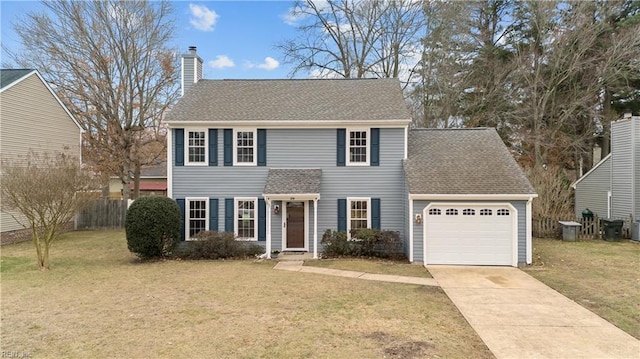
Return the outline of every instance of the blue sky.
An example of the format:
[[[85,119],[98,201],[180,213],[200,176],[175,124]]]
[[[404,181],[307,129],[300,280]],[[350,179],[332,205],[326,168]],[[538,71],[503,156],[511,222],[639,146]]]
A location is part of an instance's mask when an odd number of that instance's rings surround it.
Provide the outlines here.
[[[173,46],[186,53],[189,45],[197,46],[199,56],[204,60],[204,77],[209,79],[236,78],[287,78],[291,68],[282,63],[281,54],[275,47],[276,43],[295,36],[295,28],[287,19],[288,12],[293,5],[293,1],[175,1],[174,6],[177,29]],[[15,50],[21,47],[18,36],[13,32],[12,22],[26,12],[43,9],[40,3],[32,1],[2,1],[0,2],[1,24],[1,33],[0,40],[5,47]]]

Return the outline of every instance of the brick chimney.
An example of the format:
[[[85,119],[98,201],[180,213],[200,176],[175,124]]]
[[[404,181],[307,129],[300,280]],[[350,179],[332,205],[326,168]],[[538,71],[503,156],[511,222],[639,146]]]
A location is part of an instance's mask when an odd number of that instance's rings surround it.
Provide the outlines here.
[[[185,92],[194,84],[198,82],[202,77],[202,67],[203,61],[197,54],[196,50],[197,50],[196,46],[189,46],[189,52],[181,56],[181,96],[184,96]]]

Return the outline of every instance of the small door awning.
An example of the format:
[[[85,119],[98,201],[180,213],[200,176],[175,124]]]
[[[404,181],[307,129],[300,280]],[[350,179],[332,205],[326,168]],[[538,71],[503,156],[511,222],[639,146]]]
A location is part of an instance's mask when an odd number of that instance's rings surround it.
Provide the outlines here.
[[[321,169],[305,169],[283,168],[271,168],[268,173],[265,186],[263,193],[263,197],[268,200],[316,200],[320,198]]]

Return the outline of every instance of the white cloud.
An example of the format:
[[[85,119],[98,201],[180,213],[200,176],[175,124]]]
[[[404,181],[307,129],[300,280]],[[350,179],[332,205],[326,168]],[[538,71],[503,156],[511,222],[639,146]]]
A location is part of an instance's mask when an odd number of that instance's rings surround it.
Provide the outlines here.
[[[224,55],[217,55],[215,60],[209,61],[208,64],[210,67],[218,69],[229,68],[233,67],[236,65],[235,64],[228,56]]]
[[[266,57],[263,63],[257,64],[247,61],[245,63],[245,67],[249,68],[250,69],[254,68],[258,68],[270,71],[275,69],[279,67],[280,65],[279,61],[271,57]]]
[[[260,64],[257,65],[257,67],[262,69],[269,70],[273,70],[279,67],[280,63],[275,59],[271,57],[266,57],[264,63]]]
[[[189,4],[189,8],[191,13],[190,24],[194,26],[197,29],[203,31],[213,31],[216,23],[219,16],[216,12],[204,6],[192,4]]]
[[[298,25],[301,21],[309,17],[315,10],[310,9],[308,5],[304,4],[305,5],[297,5],[288,9],[286,13],[280,16],[286,24],[294,26]],[[321,12],[325,11],[328,7],[329,3],[325,0],[316,0],[312,1],[316,9]]]
[[[281,15],[281,17],[286,24],[294,26],[298,24],[299,21],[307,17],[308,15],[303,13],[298,9],[300,8],[292,7],[288,9],[288,10],[285,14]]]

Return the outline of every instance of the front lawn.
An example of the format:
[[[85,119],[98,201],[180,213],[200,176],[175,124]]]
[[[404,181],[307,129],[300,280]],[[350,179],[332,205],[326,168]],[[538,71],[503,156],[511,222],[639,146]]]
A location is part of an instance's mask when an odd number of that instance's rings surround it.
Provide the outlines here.
[[[602,240],[588,240],[573,242],[567,242],[551,239],[535,239],[533,245],[533,265],[526,272],[590,310],[606,319],[633,336],[640,340],[640,245],[629,241],[613,242],[606,242]]]
[[[413,357],[482,358],[493,356],[441,290],[435,287],[370,281],[305,273],[272,270],[275,261],[164,261],[141,263],[127,251],[123,231],[70,232],[53,245],[51,256],[52,271],[40,272],[36,267],[32,245],[27,242],[2,247],[0,288],[2,292],[0,350],[7,353],[26,353],[34,357],[103,357],[160,358],[187,357],[244,358],[269,357],[298,358],[409,358]]]

